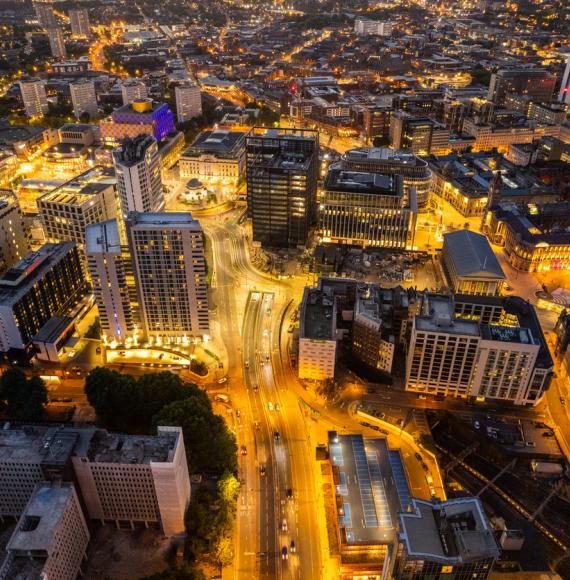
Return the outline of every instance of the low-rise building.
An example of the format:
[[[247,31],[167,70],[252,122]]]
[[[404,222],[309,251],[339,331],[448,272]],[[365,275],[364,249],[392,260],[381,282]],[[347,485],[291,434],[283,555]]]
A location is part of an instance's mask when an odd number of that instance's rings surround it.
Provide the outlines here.
[[[501,201],[487,212],[483,229],[494,243],[504,246],[506,255],[511,265],[518,270],[533,272],[553,270],[564,270],[570,268],[570,234],[568,230],[570,223],[570,201],[540,204],[530,203],[516,203],[505,201]]]
[[[89,532],[73,483],[52,482],[38,484],[29,500],[6,547],[6,557],[0,572],[0,580],[32,578],[53,578],[59,580],[75,580],[80,572],[90,538]]]
[[[393,576],[394,580],[419,580],[427,578],[443,578],[449,575],[453,575],[458,578],[467,578],[482,580],[489,578],[500,552],[490,525],[480,500],[473,496],[444,501],[428,501],[412,498],[409,510],[398,513],[399,525],[399,549]]]
[[[490,245],[485,236],[468,230],[459,230],[454,232],[444,234],[443,247],[441,257],[442,264],[450,289],[453,293],[485,295],[500,295],[506,277]]]
[[[206,184],[236,184],[244,176],[245,168],[245,133],[238,131],[215,130],[201,132],[192,145],[181,154],[179,165],[181,178],[188,179],[195,178]]]
[[[117,181],[113,171],[108,168],[96,166],[40,197],[37,201],[39,215],[44,231],[47,240],[51,242],[72,241],[77,243],[80,249],[84,248],[85,240],[85,229],[90,224],[97,223],[116,218],[118,214]]]
[[[298,374],[301,379],[321,380],[333,379],[335,370],[337,341],[336,336],[336,320],[337,314],[335,297],[332,292],[306,287],[304,291],[299,318],[300,322]]]

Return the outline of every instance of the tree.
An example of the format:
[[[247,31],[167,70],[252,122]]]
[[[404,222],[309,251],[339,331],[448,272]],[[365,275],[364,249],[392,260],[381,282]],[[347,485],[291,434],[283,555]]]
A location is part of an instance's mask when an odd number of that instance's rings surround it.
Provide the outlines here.
[[[24,422],[32,422],[41,420],[44,413],[44,408],[48,401],[47,396],[47,389],[44,381],[40,378],[35,376],[28,380],[22,370],[18,368],[12,368],[5,371],[0,380],[0,399],[5,401],[6,413],[13,419]]]
[[[94,408],[101,423],[109,429],[125,431],[135,433],[144,433],[149,432],[152,425],[152,419],[164,406],[187,397],[192,397],[207,401],[207,396],[195,384],[184,384],[178,376],[168,371],[146,374],[137,379],[127,374],[123,374],[101,367],[97,367],[90,372],[85,381],[85,392],[89,402]]]
[[[164,407],[153,419],[155,425],[169,425],[182,427],[189,469],[191,473],[204,473],[221,474],[227,471],[234,472],[237,465],[237,447],[234,435],[229,430],[223,418],[214,414],[210,402],[205,394],[201,392],[201,396],[191,396],[183,400],[172,403]]]

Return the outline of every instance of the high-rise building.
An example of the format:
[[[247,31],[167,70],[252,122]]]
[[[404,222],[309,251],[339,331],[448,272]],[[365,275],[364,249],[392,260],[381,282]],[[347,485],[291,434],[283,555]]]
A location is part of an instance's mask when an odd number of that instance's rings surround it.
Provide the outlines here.
[[[125,139],[122,145],[113,151],[113,160],[116,173],[121,211],[124,219],[131,211],[142,212],[159,212],[163,210],[165,202],[161,177],[157,141],[151,136],[142,134],[132,139]]]
[[[534,100],[540,102],[551,102],[556,82],[556,78],[546,70],[541,68],[533,68],[521,67],[519,68],[500,69],[491,76],[487,98],[496,104],[500,105],[504,104],[506,95],[512,93],[526,95],[530,96]]]
[[[67,53],[66,49],[64,36],[62,31],[60,27],[48,28],[48,35],[51,53],[53,57],[64,61],[67,57]]]
[[[354,30],[357,35],[362,36],[369,36],[373,35],[378,36],[390,36],[392,32],[393,23],[389,21],[380,21],[358,17],[355,21]]]
[[[88,225],[86,229],[86,243],[85,250],[88,268],[92,282],[94,298],[98,309],[104,343],[111,343],[124,344],[132,341],[137,342],[138,320],[136,314],[136,291],[132,277],[131,259],[127,248],[121,244],[119,228],[117,220],[110,220],[105,222]]]
[[[76,9],[69,10],[69,15],[71,30],[71,32],[74,37],[87,38],[91,36],[89,17],[89,11],[85,8],[78,8]]]
[[[347,151],[341,158],[341,168],[348,171],[362,171],[378,173],[386,175],[399,175],[403,177],[404,195],[408,197],[408,204],[412,190],[415,190],[418,209],[424,209],[429,201],[432,178],[432,171],[428,168],[428,163],[411,153],[387,148],[358,148]]]
[[[133,436],[97,431],[91,440],[88,454],[75,455],[71,458],[78,484],[89,518],[104,522],[142,524],[160,527],[166,536],[185,533],[184,516],[190,500],[190,483],[183,437],[181,427],[158,426],[156,436]]]
[[[400,111],[392,115],[390,129],[391,146],[395,149],[402,149],[409,150],[418,155],[443,154],[449,151],[449,142],[450,132],[448,128],[432,119],[425,117],[417,117],[403,111]]]
[[[50,2],[34,2],[33,7],[39,24],[42,28],[46,29],[55,28],[57,25],[57,21],[56,16],[53,9],[53,4]]]
[[[73,483],[45,482],[37,485],[6,547],[6,557],[0,572],[1,579],[31,578],[56,578],[60,580],[75,580],[80,572],[81,565],[86,555],[86,551],[90,536],[78,497]]]
[[[491,400],[508,401],[518,405],[536,405],[550,384],[553,364],[537,317],[533,307],[519,298],[510,297],[504,301],[500,297],[457,295],[453,298],[434,295],[425,295],[423,301],[420,315],[414,317],[408,351],[406,375],[406,389],[416,392],[467,398],[480,397]]]
[[[175,92],[177,119],[179,123],[183,123],[202,114],[201,94],[199,86],[192,84],[184,84],[175,87]]]
[[[10,268],[29,253],[29,238],[23,223],[20,207],[16,197],[10,190],[0,190],[0,273]]]
[[[118,206],[116,180],[111,169],[97,166],[75,177],[69,181],[38,198],[36,203],[46,239],[50,242],[72,241],[77,243],[80,249],[84,248],[85,240],[85,230],[88,225],[116,218],[118,213]]]
[[[428,578],[443,578],[451,574],[458,578],[469,578],[475,580],[486,580],[490,576],[495,562],[501,554],[480,500],[475,497],[464,497],[445,501],[428,501],[412,498],[410,507],[398,513],[399,523],[399,547],[393,574],[394,580],[422,580]]]
[[[566,62],[564,70],[562,77],[560,88],[558,96],[558,101],[566,104],[570,107],[570,53],[564,53],[563,56],[565,58]]]
[[[126,222],[127,239],[132,259],[135,284],[138,292],[142,329],[147,341],[159,343],[187,343],[190,337],[199,337],[209,334],[209,322],[205,264],[202,227],[188,212],[172,213],[145,213],[131,212]]]
[[[0,429],[0,481],[2,485],[0,497],[0,517],[20,517],[39,483],[54,482],[55,489],[60,481],[74,481],[79,496],[89,518],[122,526],[144,525],[161,528],[166,536],[184,533],[184,517],[190,498],[190,482],[181,427],[158,426],[156,436],[135,436],[113,433],[94,428],[52,427],[24,425],[16,428],[12,427]],[[56,574],[52,578],[62,577]]]
[[[70,91],[75,117],[78,118],[84,113],[88,113],[91,119],[98,116],[98,107],[97,98],[94,81],[86,78],[82,78],[74,82],[70,83]]]
[[[126,106],[131,105],[134,101],[148,99],[148,88],[144,82],[136,79],[129,79],[121,82],[121,92],[123,105]]]
[[[36,77],[19,81],[19,85],[26,115],[26,116],[30,117],[42,116],[48,113],[48,105],[45,87],[45,81]]]
[[[3,275],[0,279],[0,352],[13,353],[15,357],[26,355],[33,338],[53,316],[67,314],[81,299],[85,294],[86,284],[81,257],[75,242],[63,242],[58,244],[46,244],[37,251],[30,253]]]
[[[318,174],[319,135],[317,131],[281,128],[270,130],[253,127],[246,139],[246,168],[248,215],[252,220],[253,240],[265,246],[284,247],[294,247],[305,246],[308,241],[310,229],[316,218],[316,189]]]
[[[403,177],[396,175],[385,175],[373,172],[343,170],[342,163],[330,165],[321,194],[319,208],[319,231],[323,241],[368,247],[384,247],[409,249],[413,247],[418,211],[415,190],[411,190],[408,196],[404,196]]]

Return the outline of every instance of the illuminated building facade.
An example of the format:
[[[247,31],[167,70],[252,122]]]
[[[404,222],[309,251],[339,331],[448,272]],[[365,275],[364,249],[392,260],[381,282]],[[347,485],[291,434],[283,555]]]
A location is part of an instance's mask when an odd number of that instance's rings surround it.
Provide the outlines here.
[[[27,117],[35,117],[45,115],[48,111],[48,105],[45,87],[45,81],[37,77],[19,81],[19,85],[24,105],[25,112]]]
[[[129,79],[121,82],[121,92],[123,105],[127,106],[137,100],[143,100],[148,98],[148,88],[144,82],[134,79]]]
[[[86,8],[77,8],[69,11],[69,18],[72,36],[80,38],[89,38],[91,34],[90,30],[89,13]]]
[[[22,215],[18,201],[15,195],[10,190],[0,190],[0,273],[10,268],[29,253],[29,238],[23,223]]]
[[[63,32],[61,28],[58,27],[48,28],[48,35],[51,53],[53,57],[63,61],[67,58],[67,54]]]
[[[440,154],[444,154],[449,151],[450,147],[449,142],[450,136],[450,132],[448,128],[432,119],[425,117],[417,117],[403,111],[400,111],[391,116],[390,134],[391,146],[395,149],[402,149],[407,150],[419,155]]]
[[[201,92],[200,87],[194,84],[183,84],[175,87],[175,96],[177,117],[178,123],[184,123],[202,114]]]
[[[413,247],[417,218],[417,204],[414,188],[409,192],[409,196],[404,195],[403,176],[357,171],[343,170],[341,163],[330,166],[321,194],[319,209],[319,231],[323,241],[368,247],[372,246],[407,249]]]
[[[0,351],[15,357],[25,357],[32,340],[46,322],[56,315],[67,314],[84,296],[86,289],[86,282],[83,270],[81,257],[76,242],[63,242],[58,244],[46,244],[37,251],[30,253],[3,275],[0,279]]]
[[[511,93],[518,94],[527,95],[537,102],[551,102],[556,82],[556,78],[543,68],[531,68],[525,67],[523,68],[501,69],[492,74],[489,87],[487,98],[500,106],[504,103],[506,95]]]
[[[159,143],[166,139],[169,134],[175,131],[174,118],[173,114],[166,103],[158,103],[148,99],[138,99],[127,105],[123,105],[114,111],[110,117],[101,121],[101,138],[107,143],[116,144],[127,138],[133,138],[143,133],[153,136]]]
[[[91,79],[83,78],[71,83],[70,84],[70,91],[75,117],[78,118],[84,113],[88,113],[90,117],[96,117],[98,114],[98,108],[97,97],[95,88],[95,84]]]
[[[126,222],[127,238],[132,260],[135,282],[139,299],[142,330],[147,340],[160,344],[172,342],[185,344],[192,337],[202,337],[209,334],[209,318],[203,238],[203,232],[200,223],[193,219],[190,213],[143,213],[131,212]]]

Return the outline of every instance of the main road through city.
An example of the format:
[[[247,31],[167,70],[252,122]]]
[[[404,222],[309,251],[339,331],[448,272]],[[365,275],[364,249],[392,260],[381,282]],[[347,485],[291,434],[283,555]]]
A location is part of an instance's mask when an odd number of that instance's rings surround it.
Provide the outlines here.
[[[290,370],[283,362],[280,346],[281,326],[294,293],[292,286],[265,276],[251,266],[244,236],[236,222],[237,212],[232,212],[229,220],[205,217],[201,219],[212,248],[213,260],[213,300],[215,304],[215,319],[228,352],[229,393],[234,414],[239,453],[239,476],[242,483],[239,502],[234,577],[241,578],[317,579],[322,576],[320,532],[317,520],[317,493],[315,475],[314,451],[310,444],[304,416],[293,391],[289,390]],[[287,557],[283,558],[283,549],[287,547]]]

